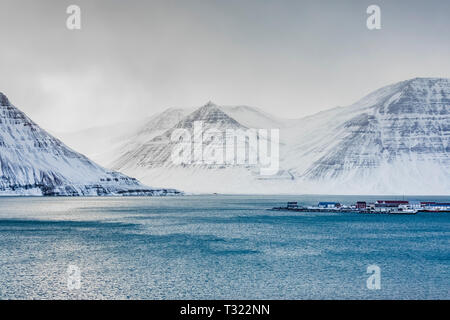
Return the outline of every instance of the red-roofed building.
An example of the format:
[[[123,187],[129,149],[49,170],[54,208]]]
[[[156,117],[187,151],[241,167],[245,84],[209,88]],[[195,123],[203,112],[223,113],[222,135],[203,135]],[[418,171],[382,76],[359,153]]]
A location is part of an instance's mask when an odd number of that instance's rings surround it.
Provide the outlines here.
[[[367,207],[367,203],[363,201],[358,201],[356,204],[356,208],[359,209],[366,209]]]

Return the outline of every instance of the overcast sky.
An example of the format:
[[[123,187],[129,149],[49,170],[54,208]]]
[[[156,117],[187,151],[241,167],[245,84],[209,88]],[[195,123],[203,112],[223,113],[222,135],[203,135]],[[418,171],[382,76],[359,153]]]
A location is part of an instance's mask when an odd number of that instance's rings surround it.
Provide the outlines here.
[[[450,1],[391,0],[387,1],[343,0],[322,1],[244,0],[160,0],[46,1],[0,0],[0,91],[41,126],[54,132],[69,131],[146,116],[170,107],[198,107],[211,100],[218,104],[256,106],[282,117],[296,118],[336,106],[349,105],[368,93],[384,85],[419,76],[450,77]],[[369,31],[366,26],[366,9],[371,3],[381,6],[382,30]],[[74,3],[81,7],[82,29],[73,31],[66,29],[66,7]]]

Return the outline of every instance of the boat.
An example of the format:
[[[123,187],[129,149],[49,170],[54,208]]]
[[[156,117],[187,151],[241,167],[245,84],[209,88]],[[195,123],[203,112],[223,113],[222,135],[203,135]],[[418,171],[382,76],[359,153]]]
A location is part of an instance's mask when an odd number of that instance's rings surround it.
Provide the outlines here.
[[[412,209],[406,209],[398,208],[400,209],[396,209],[389,212],[391,214],[405,214],[410,215],[415,214],[419,211],[418,210]]]

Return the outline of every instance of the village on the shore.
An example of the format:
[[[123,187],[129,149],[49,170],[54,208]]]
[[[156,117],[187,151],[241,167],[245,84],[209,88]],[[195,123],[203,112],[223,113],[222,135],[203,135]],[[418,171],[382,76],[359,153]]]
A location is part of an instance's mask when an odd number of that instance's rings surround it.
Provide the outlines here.
[[[303,212],[348,212],[363,213],[386,214],[415,214],[419,212],[450,212],[450,203],[442,203],[431,201],[417,201],[395,200],[378,200],[374,202],[358,201],[354,204],[350,205],[345,205],[338,202],[320,202],[315,206],[303,206],[297,202],[288,202],[285,207],[275,207],[271,210],[283,210]]]

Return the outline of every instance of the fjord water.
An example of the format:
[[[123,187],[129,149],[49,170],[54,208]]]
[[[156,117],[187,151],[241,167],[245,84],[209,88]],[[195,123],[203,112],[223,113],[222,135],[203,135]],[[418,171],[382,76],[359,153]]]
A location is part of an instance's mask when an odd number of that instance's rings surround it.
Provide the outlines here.
[[[195,196],[156,198],[0,198],[0,299],[105,299],[396,299],[450,299],[450,213],[420,213],[413,216],[397,215],[367,215],[352,213],[303,213],[268,211],[270,207],[283,205],[287,201],[298,201],[311,205],[323,200],[340,201],[348,204],[360,199],[373,200],[380,197],[322,196]],[[370,290],[366,288],[367,267],[374,264],[381,268],[381,290]],[[68,265],[76,265],[81,272],[81,289],[68,290]],[[450,201],[449,197],[411,197],[408,199]]]

